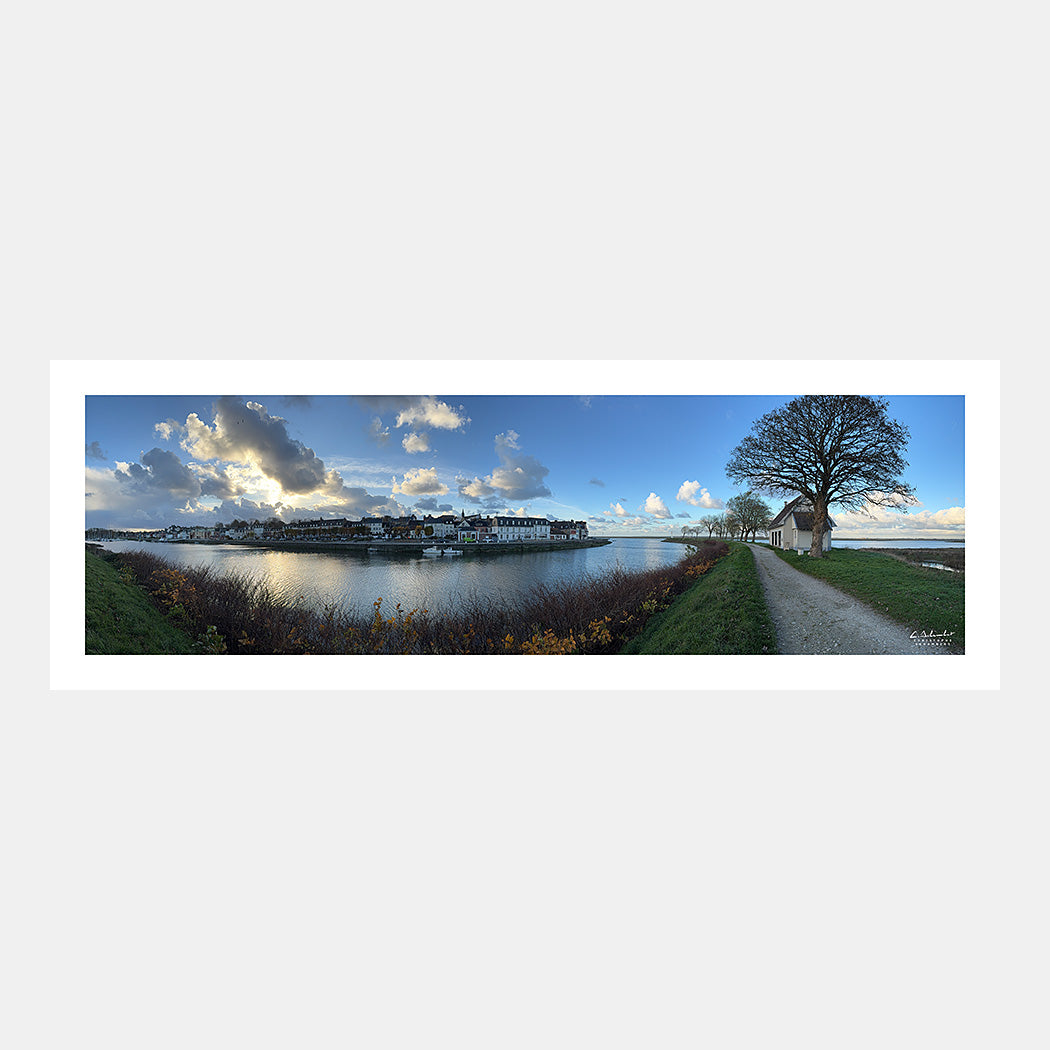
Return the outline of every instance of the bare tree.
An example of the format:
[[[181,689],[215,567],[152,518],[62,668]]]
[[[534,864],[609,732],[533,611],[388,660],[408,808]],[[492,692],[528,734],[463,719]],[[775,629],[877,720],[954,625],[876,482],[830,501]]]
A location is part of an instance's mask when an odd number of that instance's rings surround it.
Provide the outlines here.
[[[701,519],[699,524],[706,529],[710,538],[718,526],[721,516],[710,514]],[[697,531],[699,534],[699,526]]]
[[[739,521],[743,540],[750,534],[755,539],[758,531],[767,528],[772,516],[771,508],[750,490],[748,492],[729,499],[727,503],[727,510]]]
[[[907,427],[887,417],[888,403],[885,398],[851,395],[810,395],[797,398],[756,420],[749,435],[734,449],[725,472],[734,482],[747,482],[772,496],[803,495],[813,507],[811,557],[823,557],[822,541],[830,505],[865,511],[872,505],[902,510],[916,502],[913,487],[899,478],[908,465],[902,456],[910,436]]]

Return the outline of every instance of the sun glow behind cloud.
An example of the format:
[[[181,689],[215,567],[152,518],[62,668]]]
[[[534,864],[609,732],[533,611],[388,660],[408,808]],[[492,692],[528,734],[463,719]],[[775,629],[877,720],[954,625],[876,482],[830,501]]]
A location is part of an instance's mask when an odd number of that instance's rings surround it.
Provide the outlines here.
[[[534,515],[585,519],[597,535],[668,535],[722,511],[734,491],[725,481],[721,459],[709,452],[711,443],[676,440],[684,421],[703,421],[706,398],[595,397],[587,406],[578,398],[514,396],[298,397],[270,396],[167,399],[187,410],[159,413],[148,424],[155,448],[133,453],[112,428],[85,434],[85,475],[89,524],[121,525],[98,518],[107,506],[120,515],[163,525],[165,512],[182,521],[195,518],[206,524],[235,517],[355,517],[377,513],[435,512],[436,508],[513,514],[519,507]],[[838,536],[874,528],[901,536],[901,528],[956,534],[965,527],[950,503],[933,503],[902,517],[843,519]],[[102,450],[125,452],[112,477],[106,478]],[[625,411],[644,424],[645,442],[621,426]],[[742,429],[759,408],[740,412]],[[599,499],[607,483],[616,498]],[[131,494],[141,496],[141,505],[132,507]]]

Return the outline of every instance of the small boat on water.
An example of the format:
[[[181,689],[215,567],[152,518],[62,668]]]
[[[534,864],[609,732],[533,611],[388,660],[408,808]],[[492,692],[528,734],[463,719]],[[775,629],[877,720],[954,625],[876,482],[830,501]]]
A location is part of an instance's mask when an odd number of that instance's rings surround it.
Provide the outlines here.
[[[426,556],[462,555],[462,551],[451,548],[438,548],[437,546],[423,549],[422,554]]]

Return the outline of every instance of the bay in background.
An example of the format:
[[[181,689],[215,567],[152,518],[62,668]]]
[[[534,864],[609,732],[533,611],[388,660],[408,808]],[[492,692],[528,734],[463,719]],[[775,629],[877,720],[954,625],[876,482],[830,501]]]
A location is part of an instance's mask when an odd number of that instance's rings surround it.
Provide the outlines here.
[[[391,615],[398,602],[406,612],[422,607],[437,612],[465,599],[493,597],[502,603],[513,602],[538,585],[558,586],[620,566],[632,572],[676,563],[686,552],[684,545],[647,539],[616,539],[606,546],[579,549],[453,557],[425,557],[421,555],[340,553],[274,550],[230,544],[155,543],[124,540],[101,542],[106,550],[150,553],[179,566],[208,566],[220,575],[233,572],[253,576],[284,598],[302,597],[311,606],[337,605],[357,615],[371,617],[374,602],[382,597],[384,614]]]

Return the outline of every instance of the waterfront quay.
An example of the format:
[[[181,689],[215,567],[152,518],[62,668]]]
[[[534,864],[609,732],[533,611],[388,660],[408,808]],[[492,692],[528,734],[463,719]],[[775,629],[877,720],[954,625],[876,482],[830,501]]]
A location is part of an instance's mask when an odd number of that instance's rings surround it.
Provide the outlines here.
[[[425,549],[455,550],[466,556],[489,556],[505,554],[521,554],[582,549],[608,545],[611,541],[605,538],[590,538],[582,540],[527,540],[498,542],[411,540],[268,539],[221,540],[211,539],[184,539],[162,542],[176,544],[241,546],[247,548],[307,552],[346,553],[361,556],[406,555],[421,556]]]

